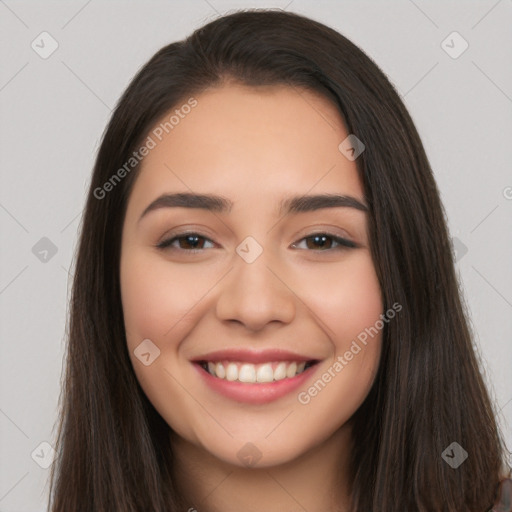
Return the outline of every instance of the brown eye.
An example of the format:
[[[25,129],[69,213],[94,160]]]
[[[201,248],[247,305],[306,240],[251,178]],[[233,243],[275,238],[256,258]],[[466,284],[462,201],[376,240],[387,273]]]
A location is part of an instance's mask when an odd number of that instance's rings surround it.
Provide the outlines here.
[[[320,249],[315,252],[327,250],[335,250],[347,248],[352,248],[356,247],[356,244],[346,239],[333,235],[326,233],[316,233],[304,238],[298,242],[306,241],[306,249]],[[298,247],[298,245],[294,243],[294,247]],[[333,249],[333,244],[337,245]]]
[[[299,244],[305,241],[306,247],[301,247],[317,252],[333,250],[337,250],[358,247],[355,243],[349,240],[333,235],[326,233],[315,233],[300,240],[298,244],[293,244],[293,247],[300,248]],[[205,249],[205,243],[209,243],[214,244],[211,240],[197,233],[184,233],[162,241],[156,246],[161,249],[169,248],[189,252],[195,252]]]
[[[204,245],[205,241],[212,242],[208,239],[196,233],[186,233],[164,240],[157,245],[158,248],[163,249],[170,247],[174,249],[182,250],[186,251],[191,252],[204,249]],[[173,244],[177,241],[178,243],[178,248]]]

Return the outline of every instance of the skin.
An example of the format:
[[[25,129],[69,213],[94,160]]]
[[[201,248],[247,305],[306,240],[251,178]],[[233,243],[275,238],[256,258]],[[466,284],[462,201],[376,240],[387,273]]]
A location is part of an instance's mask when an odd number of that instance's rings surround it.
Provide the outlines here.
[[[297,393],[306,390],[347,351],[360,332],[376,323],[383,311],[381,292],[369,248],[366,212],[346,207],[334,207],[279,217],[276,204],[290,195],[334,193],[351,195],[364,203],[364,192],[354,162],[347,159],[337,148],[348,134],[335,107],[325,98],[309,91],[283,86],[248,87],[231,82],[196,96],[198,104],[145,158],[130,195],[123,230],[120,268],[122,300],[128,347],[135,374],[151,403],[172,428],[172,443],[176,464],[176,480],[189,505],[201,511],[281,510],[342,511],[348,508],[347,463],[351,448],[351,417],[365,399],[375,379],[381,352],[381,331],[306,405],[299,403]],[[238,403],[207,388],[190,360],[207,352],[229,347],[281,348],[321,360],[304,387],[273,402],[260,405]],[[139,219],[146,207],[161,194],[177,192],[214,193],[230,199],[235,204],[229,213],[175,207],[156,209]],[[192,255],[186,239],[175,241],[172,248],[158,249],[155,245],[186,230],[200,235],[200,252]],[[261,245],[263,253],[249,265],[234,249],[249,235]],[[339,248],[331,238],[326,249],[307,236],[327,232],[357,242],[357,248]],[[133,352],[145,338],[160,349],[160,355],[146,367]],[[256,465],[249,468],[236,454],[249,441],[262,453]]]

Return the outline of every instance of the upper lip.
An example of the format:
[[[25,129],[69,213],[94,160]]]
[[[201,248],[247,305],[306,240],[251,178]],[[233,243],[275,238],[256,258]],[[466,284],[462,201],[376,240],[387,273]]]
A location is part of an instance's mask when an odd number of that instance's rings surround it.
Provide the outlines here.
[[[245,362],[255,364],[276,361],[295,361],[302,362],[315,361],[317,359],[281,349],[253,350],[232,348],[210,352],[192,359],[192,361],[197,363],[202,362],[227,360]]]

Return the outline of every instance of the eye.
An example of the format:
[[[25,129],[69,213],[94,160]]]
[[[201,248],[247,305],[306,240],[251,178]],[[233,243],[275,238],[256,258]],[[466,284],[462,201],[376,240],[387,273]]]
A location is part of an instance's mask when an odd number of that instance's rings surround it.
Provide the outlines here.
[[[197,233],[183,233],[168,239],[164,240],[155,246],[160,249],[165,249],[169,247],[174,249],[183,250],[189,252],[196,252],[204,249],[204,241],[207,241],[213,244],[209,239]],[[178,248],[173,244],[178,241]]]
[[[339,250],[347,248],[354,248],[358,245],[349,240],[327,233],[315,233],[303,238],[298,242],[306,241],[306,249],[317,248],[321,250],[316,252],[331,250]],[[299,244],[295,243],[292,246],[297,248]],[[338,245],[332,248],[333,243]],[[312,243],[307,243],[309,239]]]
[[[314,252],[333,250],[339,250],[347,248],[354,248],[358,245],[351,241],[338,236],[327,233],[315,233],[301,239],[298,243],[292,244],[292,247],[300,249],[299,244],[305,241],[306,245],[305,249],[319,249]],[[170,248],[194,253],[205,249],[204,244],[207,243],[215,244],[211,240],[197,233],[183,233],[162,241],[156,245],[157,248],[162,249]],[[178,246],[174,245],[177,241]]]

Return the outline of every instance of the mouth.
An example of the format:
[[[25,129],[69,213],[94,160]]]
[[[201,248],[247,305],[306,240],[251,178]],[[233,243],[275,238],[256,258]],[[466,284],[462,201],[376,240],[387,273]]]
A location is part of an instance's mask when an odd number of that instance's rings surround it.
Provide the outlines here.
[[[270,383],[294,378],[303,373],[319,362],[317,360],[299,361],[272,361],[255,364],[240,361],[220,360],[202,360],[196,362],[200,367],[210,375],[215,378],[231,382],[247,383],[248,384]]]
[[[275,351],[268,351],[264,353],[233,351],[223,351],[203,356],[191,361],[196,369],[201,380],[209,390],[232,401],[253,405],[263,405],[285,397],[289,397],[301,387],[306,386],[308,381],[312,379],[321,361],[316,359],[311,359],[287,352]]]

